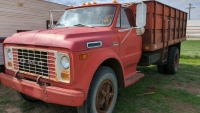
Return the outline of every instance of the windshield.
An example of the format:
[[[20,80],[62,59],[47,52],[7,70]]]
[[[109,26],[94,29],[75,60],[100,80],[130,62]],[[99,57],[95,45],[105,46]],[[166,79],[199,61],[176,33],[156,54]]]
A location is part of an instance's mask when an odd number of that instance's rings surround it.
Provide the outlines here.
[[[77,26],[81,25],[82,26],[110,26],[112,24],[116,9],[116,6],[96,6],[92,7],[88,7],[73,9],[66,10],[62,17],[61,18],[56,25],[58,27],[62,27]]]

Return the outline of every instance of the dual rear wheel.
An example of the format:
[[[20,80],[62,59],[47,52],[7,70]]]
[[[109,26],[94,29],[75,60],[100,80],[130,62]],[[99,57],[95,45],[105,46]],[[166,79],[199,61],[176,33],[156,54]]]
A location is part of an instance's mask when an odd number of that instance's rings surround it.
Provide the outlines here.
[[[158,72],[160,73],[175,74],[177,73],[179,65],[179,57],[180,59],[179,53],[179,49],[175,47],[171,47],[168,52],[167,61],[168,62],[164,65],[157,65]]]

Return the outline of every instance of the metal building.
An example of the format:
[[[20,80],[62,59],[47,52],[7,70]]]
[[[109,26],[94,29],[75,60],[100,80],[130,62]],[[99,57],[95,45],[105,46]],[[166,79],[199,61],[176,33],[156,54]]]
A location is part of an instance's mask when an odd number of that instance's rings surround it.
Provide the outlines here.
[[[2,48],[2,43],[5,38],[10,36],[15,33],[20,32],[34,30],[43,29],[47,29],[49,25],[50,22],[48,21],[50,20],[49,13],[50,10],[63,10],[67,8],[67,6],[59,4],[49,2],[41,0],[0,0],[0,65],[4,64],[3,63]],[[63,12],[59,12],[54,14],[54,20],[57,21],[61,16]]]

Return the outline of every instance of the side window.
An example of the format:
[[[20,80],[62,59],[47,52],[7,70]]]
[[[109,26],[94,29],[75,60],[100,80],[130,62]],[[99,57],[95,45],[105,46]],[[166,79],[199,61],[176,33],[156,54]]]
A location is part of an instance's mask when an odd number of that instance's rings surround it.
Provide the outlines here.
[[[117,22],[116,27],[127,28],[129,28],[135,26],[134,22],[134,18],[132,10],[128,8],[121,8],[121,12],[118,17],[118,21]]]
[[[117,22],[116,27],[119,27],[117,28],[121,27],[120,23],[122,22],[120,22],[121,18],[120,17],[121,13],[119,13]]]

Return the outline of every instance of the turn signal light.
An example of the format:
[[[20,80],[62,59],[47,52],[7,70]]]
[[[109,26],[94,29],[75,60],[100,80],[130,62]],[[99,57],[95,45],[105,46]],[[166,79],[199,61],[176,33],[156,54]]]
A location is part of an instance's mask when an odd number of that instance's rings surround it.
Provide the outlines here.
[[[91,3],[89,1],[87,5],[91,5]]]
[[[80,60],[86,60],[88,57],[88,55],[86,54],[81,54],[79,57]]]
[[[113,0],[113,3],[117,3],[117,0]]]
[[[11,67],[12,67],[12,63],[10,62],[8,62],[8,66]]]
[[[69,83],[70,83],[70,74],[69,70],[62,70],[61,75],[61,79],[66,82]]]
[[[93,3],[93,4],[97,4],[95,0]]]
[[[84,3],[81,5],[85,6],[87,4]]]
[[[61,76],[64,81],[70,81],[70,74],[66,73],[63,73],[62,71]]]
[[[145,50],[149,50],[149,46],[145,46]]]

